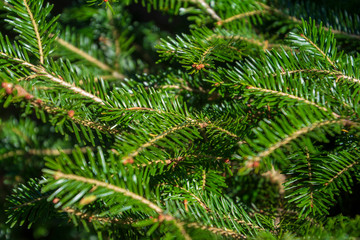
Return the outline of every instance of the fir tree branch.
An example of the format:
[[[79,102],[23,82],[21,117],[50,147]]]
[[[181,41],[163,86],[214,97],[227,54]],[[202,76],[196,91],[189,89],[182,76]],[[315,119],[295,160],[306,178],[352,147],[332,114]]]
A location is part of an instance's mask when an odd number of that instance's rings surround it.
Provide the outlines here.
[[[206,11],[214,20],[218,21],[222,20],[221,19],[217,14],[205,1],[206,0],[189,0],[192,2],[199,5],[205,9]]]
[[[310,155],[307,149],[306,148],[307,153],[306,151],[306,159],[308,167],[309,183],[310,185],[309,189],[310,187],[310,206],[313,207],[314,205],[313,189],[312,178],[312,171],[310,159]]]
[[[84,177],[72,174],[66,174],[59,171],[53,173],[54,180],[63,179],[73,180],[85,183],[95,185],[93,186],[103,187],[110,190],[120,193],[126,196],[138,201],[152,209],[160,215],[163,214],[163,210],[158,206],[147,199],[141,196],[127,190],[111,184],[94,179]]]
[[[193,222],[195,223],[183,223],[186,227],[199,229],[206,230],[215,234],[218,234],[224,236],[231,237],[235,239],[247,239],[247,237],[245,235],[234,232],[236,231],[231,230],[214,227],[199,225],[201,224],[197,223]]]
[[[179,125],[177,125],[170,129],[160,134],[156,135],[156,136],[145,143],[144,143],[136,149],[122,158],[123,162],[128,162],[130,161],[139,154],[145,149],[150,146],[151,146],[161,139],[166,137],[168,135],[181,129],[196,125],[200,125],[202,124],[197,122],[197,121],[194,120],[188,123],[182,123]]]
[[[231,132],[221,127],[214,124],[209,121],[206,126],[203,127],[207,127],[208,126],[214,128],[226,134],[227,135],[237,139],[241,138],[240,137],[234,133]]]
[[[319,74],[332,75],[336,77],[338,79],[336,80],[343,79],[348,80],[352,82],[360,84],[360,80],[350,76],[348,76],[339,71],[335,70],[335,71],[330,70],[316,69],[297,69],[299,70],[283,71],[279,74],[282,75],[292,74],[301,73],[312,73]],[[273,77],[277,76],[277,74],[272,74]]]
[[[55,40],[59,43],[59,44],[78,55],[82,57],[89,62],[92,63],[98,67],[103,70],[111,73],[113,77],[121,79],[124,79],[125,77],[124,75],[113,69],[108,65],[100,61],[87,53],[68,42],[58,37],[57,36]]]
[[[50,105],[45,101],[39,98],[36,98],[19,85],[14,86],[11,84],[3,82],[2,87],[10,94],[14,94],[13,91],[15,88],[16,92],[16,97],[22,97],[31,104],[35,107],[45,110],[47,113],[57,115],[55,114],[60,114],[67,115],[74,122],[80,125],[94,129],[105,133],[112,134],[119,134],[119,131],[117,129],[113,129],[100,123],[96,122],[76,116],[76,112],[73,110],[68,110],[57,107]]]
[[[320,106],[314,102],[308,100],[297,96],[286,93],[279,91],[272,90],[268,89],[251,86],[246,86],[247,89],[258,91],[262,92],[269,93],[280,96],[288,97],[288,98],[303,102],[306,104],[314,106],[324,111],[328,112],[328,109],[324,107]],[[341,116],[333,112],[331,112],[332,115],[337,118],[341,118],[339,117]]]
[[[356,165],[360,163],[358,162],[354,162],[350,164],[337,173],[337,174],[324,184],[326,186],[327,186],[333,182],[334,180],[347,171]]]
[[[20,150],[20,149],[13,151],[7,152],[3,154],[0,155],[0,160],[7,159],[5,158],[10,158],[16,156],[25,155],[30,154],[28,155],[45,156],[43,155],[50,156],[57,156],[61,154],[62,153],[66,154],[70,154],[75,150],[72,148],[70,149],[60,149],[62,150],[56,149],[36,149]],[[83,147],[79,148],[79,150],[84,153],[87,151],[88,147]]]
[[[116,27],[115,28],[115,24],[112,12],[111,11],[109,7],[107,10],[107,15],[110,22],[110,25],[112,29],[112,34],[114,42],[113,44],[115,45],[115,55],[116,57],[120,55],[121,51],[121,49],[119,39],[119,33]],[[117,61],[115,61],[115,69],[118,70],[119,68],[119,62]]]
[[[208,212],[212,210],[207,206],[206,205],[205,203],[201,201],[201,199],[196,196],[196,195],[189,191],[185,188],[182,187],[178,185],[176,185],[174,186],[180,189],[185,192],[191,196],[199,203],[201,207],[205,209]]]
[[[126,219],[122,219],[105,217],[101,217],[93,214],[85,213],[75,209],[69,208],[71,207],[67,207],[63,209],[60,210],[63,212],[65,212],[69,214],[74,215],[82,219],[86,219],[90,222],[94,221],[98,221],[104,223],[111,223],[122,224],[126,224],[130,225],[134,223],[134,219],[130,218]]]
[[[172,222],[180,231],[185,239],[190,240],[192,239],[188,234],[184,228],[184,223],[178,221],[172,216],[168,214],[164,214],[164,211],[157,205],[145,198],[132,192],[120,187],[98,180],[72,174],[66,174],[58,171],[53,173],[53,176],[55,180],[61,179],[65,179],[77,181],[93,185],[97,187],[103,187],[110,190],[120,193],[124,195],[140,202],[156,212],[159,216],[158,217],[158,221],[161,222],[165,221]]]
[[[303,34],[301,34],[299,35],[303,38],[315,48],[329,63],[336,69],[335,63],[332,61],[331,60],[327,54],[326,54],[313,42]]]
[[[23,0],[24,5],[26,8],[28,14],[30,18],[34,29],[33,29],[36,36],[36,37],[38,44],[39,53],[40,59],[40,63],[43,64],[44,64],[44,57],[42,43],[40,35],[38,28],[38,26],[35,20],[28,4],[27,5],[27,0]]]
[[[89,98],[98,103],[102,105],[106,105],[104,101],[98,97],[84,90],[69,83],[64,81],[64,80],[59,77],[49,73],[43,67],[34,65],[21,59],[13,57],[5,53],[1,52],[0,53],[0,57],[6,58],[7,60],[15,62],[21,65],[30,69],[40,76],[45,77],[50,80],[66,88],[70,89],[70,90],[87,98]]]
[[[235,20],[241,19],[247,17],[255,15],[259,15],[264,13],[268,11],[265,10],[256,10],[248,12],[247,12],[236,15],[233,16],[223,20],[218,21],[216,24],[220,26],[226,23],[231,22]]]
[[[11,209],[15,209],[16,210],[23,207],[32,205],[33,204],[42,200],[43,200],[48,197],[48,195],[44,195],[44,196],[34,199],[31,200],[31,201],[23,203],[19,205],[12,207],[11,208]]]
[[[250,165],[255,162],[260,162],[262,158],[269,156],[272,153],[278,149],[286,145],[292,141],[300,137],[305,134],[323,126],[337,124],[348,125],[352,126],[353,125],[358,125],[358,123],[345,119],[337,119],[335,120],[323,120],[325,121],[315,123],[309,126],[304,127],[298,130],[275,144],[272,145],[263,151],[260,152],[255,156],[250,159],[248,163]]]

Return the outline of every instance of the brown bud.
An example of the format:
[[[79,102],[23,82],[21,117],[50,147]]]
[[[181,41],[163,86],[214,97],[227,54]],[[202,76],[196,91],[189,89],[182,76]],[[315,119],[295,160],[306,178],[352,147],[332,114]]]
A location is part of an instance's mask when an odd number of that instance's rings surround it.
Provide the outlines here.
[[[73,110],[69,110],[68,112],[68,116],[71,118],[73,118],[73,117],[75,113],[75,111]]]
[[[9,95],[13,93],[13,89],[9,87],[8,87],[6,88],[5,89],[6,93]]]
[[[4,88],[12,88],[12,84],[11,83],[3,82],[2,81],[1,87]]]
[[[200,70],[206,66],[203,64],[198,64],[196,67],[197,70]]]
[[[28,100],[32,99],[34,96],[30,94],[26,94],[28,95],[25,95],[25,99]]]
[[[126,164],[133,164],[134,163],[134,159],[132,158],[128,158],[124,160],[123,162],[124,166]]]
[[[253,164],[253,168],[258,168],[260,166],[260,162],[258,161],[254,161],[256,162],[253,162],[252,166]]]

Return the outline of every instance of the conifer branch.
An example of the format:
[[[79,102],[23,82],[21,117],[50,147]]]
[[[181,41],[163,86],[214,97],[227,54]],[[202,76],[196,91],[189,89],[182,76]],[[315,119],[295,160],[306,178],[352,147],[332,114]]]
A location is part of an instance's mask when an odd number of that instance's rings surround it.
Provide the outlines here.
[[[141,196],[127,190],[111,184],[101,181],[94,179],[84,177],[72,174],[66,174],[59,171],[53,173],[53,175],[55,180],[61,179],[65,179],[77,181],[85,183],[95,185],[93,186],[103,187],[110,190],[120,193],[126,196],[138,201],[152,209],[160,215],[163,214],[163,210],[158,206],[147,199]]]
[[[21,59],[13,57],[5,53],[1,52],[0,53],[0,57],[6,58],[7,60],[15,62],[21,65],[30,69],[40,76],[44,77],[66,88],[70,89],[70,90],[87,98],[89,98],[98,103],[102,105],[106,105],[104,101],[98,97],[84,90],[69,83],[64,81],[61,77],[48,73],[43,67],[34,65]]]
[[[30,18],[34,29],[33,29],[36,36],[37,41],[38,45],[40,59],[40,63],[43,64],[44,64],[44,56],[43,51],[42,42],[38,28],[38,26],[36,22],[28,4],[27,5],[27,0],[23,0],[24,5],[26,8],[28,14]]]
[[[217,14],[205,1],[206,0],[190,0],[190,1],[203,7],[206,11],[214,20],[218,21],[222,20],[221,19]]]
[[[310,188],[310,206],[313,207],[314,205],[313,189],[312,178],[312,171],[310,159],[310,155],[308,151],[306,153],[306,157],[308,168],[308,172]]]
[[[209,207],[208,206],[207,207],[205,203],[201,201],[201,199],[196,196],[196,195],[189,191],[185,188],[182,187],[178,185],[176,185],[174,186],[180,189],[185,192],[191,196],[199,203],[201,207],[205,209],[207,212],[211,211]]]
[[[236,20],[248,17],[250,16],[262,14],[266,12],[265,10],[253,10],[255,11],[251,11],[235,15],[226,19],[218,21],[216,24],[220,26],[226,23],[231,22],[235,20]]]
[[[357,162],[354,162],[350,164],[337,173],[337,174],[324,184],[326,186],[328,186],[330,184],[341,175],[356,165],[360,163],[356,161]]]
[[[262,92],[269,93],[280,96],[282,96],[302,102],[306,103],[306,104],[314,106],[324,111],[328,112],[328,109],[324,107],[320,106],[314,102],[308,100],[297,96],[279,91],[272,90],[268,89],[251,86],[246,86],[247,89],[254,90]],[[330,113],[336,118],[340,118],[340,115],[337,114],[333,112]]]
[[[355,78],[350,76],[348,76],[339,71],[335,70],[335,71],[319,69],[297,69],[299,70],[283,71],[279,74],[282,75],[292,74],[301,73],[314,73],[319,74],[332,75],[336,77],[338,81],[338,79],[343,79],[348,80],[352,82],[360,84],[360,79]],[[277,74],[273,74],[272,76],[277,76]]]
[[[234,133],[231,132],[225,129],[210,122],[208,122],[207,125],[208,126],[216,129],[221,132],[225,133],[225,134],[234,138],[239,139],[240,137]],[[204,127],[206,127],[205,125]]]
[[[272,12],[278,15],[286,18],[296,23],[301,24],[302,22],[301,20],[293,16],[291,16],[278,9],[274,8],[271,7],[261,2],[256,2],[259,4],[266,10],[270,13]],[[327,31],[330,31],[335,34],[345,35],[346,36],[357,39],[360,39],[360,35],[352,34],[350,34],[346,32],[327,27],[323,26],[323,29]]]
[[[57,107],[50,105],[45,101],[39,98],[37,98],[32,95],[19,85],[14,86],[11,84],[3,82],[2,87],[10,94],[14,94],[13,91],[15,88],[16,92],[16,97],[21,97],[23,98],[35,107],[45,110],[48,114],[61,114],[68,115],[68,117],[72,119],[72,121],[80,125],[94,129],[105,133],[112,134],[117,134],[120,132],[116,129],[113,129],[100,123],[85,119],[76,116],[75,110],[68,110]]]
[[[29,205],[35,204],[35,203],[45,199],[49,196],[48,195],[44,195],[44,196],[33,199],[31,201],[25,202],[19,205],[13,207],[11,208],[16,210],[26,206],[31,206]]]
[[[105,71],[112,72],[112,71],[111,67],[100,61],[82,50],[76,47],[75,46],[59,37],[56,37],[56,41],[61,45],[71,51],[82,57],[88,61],[92,63],[100,68]]]
[[[235,239],[246,239],[248,238],[244,235],[236,232],[232,230],[220,228],[207,226],[204,226],[194,222],[195,223],[184,223],[185,226],[191,228],[195,228],[199,229],[206,230],[215,234],[218,234],[224,236],[231,237]]]
[[[168,135],[184,128],[185,128],[196,125],[200,125],[201,124],[194,120],[189,123],[182,123],[173,127],[173,128],[166,130],[166,131],[159,134],[145,143],[144,143],[136,149],[122,158],[124,162],[127,162],[135,157],[148,147],[152,146],[154,144],[158,141],[164,138]]]
[[[16,156],[27,155],[27,154],[31,155],[40,156],[57,156],[61,154],[62,153],[66,154],[70,154],[75,150],[72,148],[70,149],[60,149],[62,150],[54,149],[36,149],[20,150],[20,149],[13,151],[7,152],[3,154],[0,155],[0,160],[7,159],[5,158],[10,158]],[[88,147],[83,147],[79,148],[79,150],[84,153],[87,151]]]
[[[94,221],[98,221],[104,223],[110,223],[123,224],[127,224],[129,225],[134,223],[134,219],[130,218],[126,219],[122,219],[106,217],[101,217],[93,214],[85,213],[75,209],[69,208],[71,207],[67,207],[63,209],[60,210],[63,212],[65,212],[69,214],[74,215],[82,219],[86,219],[90,222]]]
[[[272,145],[263,151],[260,152],[255,156],[250,159],[250,162],[254,163],[255,162],[260,162],[262,158],[269,156],[271,154],[278,149],[286,145],[292,141],[318,128],[320,128],[327,125],[339,124],[348,125],[358,125],[357,123],[350,120],[344,119],[337,119],[335,120],[323,120],[325,121],[315,123],[309,126],[304,127],[294,132],[290,135],[275,144]]]
[[[316,48],[316,49],[330,64],[336,69],[335,63],[330,59],[328,55],[323,52],[317,45],[303,34],[301,34],[299,35],[303,38],[315,48]]]

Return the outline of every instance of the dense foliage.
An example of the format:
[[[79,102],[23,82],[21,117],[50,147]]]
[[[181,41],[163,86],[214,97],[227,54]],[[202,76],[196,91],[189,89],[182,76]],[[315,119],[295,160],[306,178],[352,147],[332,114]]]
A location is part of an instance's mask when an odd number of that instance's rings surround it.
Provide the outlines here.
[[[16,239],[18,230],[26,226],[33,229],[33,238],[58,237],[61,233],[65,239],[121,239],[300,239],[304,238],[335,239],[360,237],[359,179],[360,75],[360,16],[355,12],[350,13],[309,2],[299,2],[283,0],[201,0],[105,1],[97,0],[75,3],[57,17],[52,10],[54,6],[41,0],[1,0],[4,22],[0,39],[0,173],[2,202],[6,202],[1,214],[0,236],[5,239]]]

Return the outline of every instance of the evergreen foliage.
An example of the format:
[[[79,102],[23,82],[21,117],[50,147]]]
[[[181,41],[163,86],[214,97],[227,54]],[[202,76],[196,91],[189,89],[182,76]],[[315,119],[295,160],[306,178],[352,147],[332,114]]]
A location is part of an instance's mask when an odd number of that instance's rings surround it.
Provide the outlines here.
[[[67,236],[70,240],[96,236],[101,239],[342,239],[360,238],[360,212],[356,202],[360,181],[360,152],[359,148],[360,108],[360,19],[359,15],[336,9],[328,9],[310,2],[237,0],[195,0],[111,1],[93,0],[73,6],[60,16],[52,15],[52,5],[40,0],[1,0],[7,29],[14,30],[11,34],[0,33],[0,153],[1,195],[7,194],[5,207],[6,219],[1,216],[0,236],[5,239],[15,239],[14,227],[22,226],[33,227],[59,225],[71,228],[70,223],[87,231]],[[167,31],[153,23],[140,23],[131,6],[166,15],[169,21],[186,21],[184,26]]]

